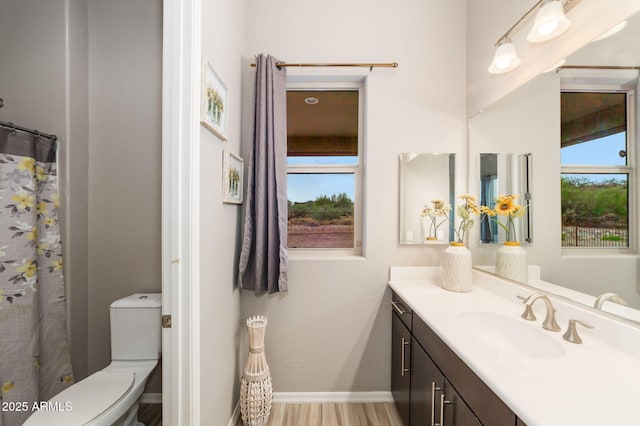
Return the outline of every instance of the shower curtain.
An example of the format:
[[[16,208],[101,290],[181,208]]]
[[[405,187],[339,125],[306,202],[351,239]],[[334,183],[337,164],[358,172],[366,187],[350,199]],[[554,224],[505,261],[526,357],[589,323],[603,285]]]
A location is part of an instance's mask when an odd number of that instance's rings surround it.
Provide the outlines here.
[[[71,384],[73,379],[67,340],[65,297],[62,269],[62,252],[58,214],[59,210],[56,157],[57,141],[17,130],[0,128],[0,405],[0,426],[21,425],[31,413],[36,402],[47,400]]]

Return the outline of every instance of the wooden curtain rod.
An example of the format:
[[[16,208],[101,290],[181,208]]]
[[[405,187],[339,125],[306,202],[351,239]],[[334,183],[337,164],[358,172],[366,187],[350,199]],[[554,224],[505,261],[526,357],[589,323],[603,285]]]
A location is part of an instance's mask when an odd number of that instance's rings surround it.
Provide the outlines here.
[[[281,62],[276,64],[279,67],[366,67],[370,69],[370,72],[374,67],[389,68],[398,68],[398,62],[388,63],[287,63]],[[253,62],[250,67],[254,67],[257,65]]]

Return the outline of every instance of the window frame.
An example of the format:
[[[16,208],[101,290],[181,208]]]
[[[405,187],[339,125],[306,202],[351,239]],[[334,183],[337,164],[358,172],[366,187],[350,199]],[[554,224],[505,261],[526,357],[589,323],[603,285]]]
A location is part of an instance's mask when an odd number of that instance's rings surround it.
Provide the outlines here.
[[[562,255],[570,256],[575,255],[606,255],[635,254],[638,250],[639,228],[637,224],[639,208],[638,203],[638,175],[636,155],[638,142],[637,138],[635,113],[639,110],[634,87],[615,85],[565,84],[561,86],[561,93],[579,92],[586,93],[626,93],[626,156],[627,162],[626,166],[578,165],[564,165],[560,161],[560,178],[565,174],[625,174],[629,177],[627,181],[628,189],[628,233],[629,245],[625,247],[561,247]]]
[[[316,82],[311,81],[307,82],[287,82],[287,92],[292,91],[358,91],[358,137],[357,146],[358,152],[356,164],[287,164],[287,175],[292,174],[354,174],[354,210],[353,214],[354,228],[354,248],[288,248],[290,258],[315,258],[343,256],[354,257],[363,257],[365,252],[364,243],[364,170],[365,159],[364,140],[364,82]]]

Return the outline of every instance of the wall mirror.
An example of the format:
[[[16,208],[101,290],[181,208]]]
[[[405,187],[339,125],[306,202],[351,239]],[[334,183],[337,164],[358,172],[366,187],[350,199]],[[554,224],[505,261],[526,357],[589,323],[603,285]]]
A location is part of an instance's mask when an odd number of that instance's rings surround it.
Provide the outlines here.
[[[450,241],[452,232],[451,223],[451,213],[446,209],[446,205],[453,205],[455,194],[455,154],[451,153],[432,154],[426,153],[402,153],[400,157],[400,225],[399,240],[401,244],[445,244]],[[439,204],[436,200],[442,201],[443,206]]]
[[[535,209],[530,212],[535,228],[535,238],[526,248],[529,265],[539,269],[539,276],[528,280],[530,285],[592,307],[599,303],[601,310],[640,322],[640,257],[638,253],[640,230],[640,174],[638,122],[638,70],[640,66],[640,13],[628,18],[623,29],[605,39],[595,40],[566,58],[566,63],[557,70],[539,75],[469,120],[469,154],[472,159],[491,152],[530,152],[536,159],[536,171],[529,184],[535,199]],[[606,132],[622,138],[622,147],[614,150],[619,174],[627,175],[628,191],[618,191],[628,195],[628,226],[619,237],[603,225],[574,225],[574,231],[567,230],[563,214],[567,198],[565,190],[561,189],[561,179],[567,175],[585,174],[585,169],[601,176],[599,187],[611,186],[606,180],[621,180],[604,167],[605,155],[594,155],[593,165],[586,160],[564,161],[566,143],[561,142],[567,123],[561,93],[579,91],[586,87],[600,93],[623,92],[628,94],[625,106],[628,126],[622,134],[612,126],[605,128]],[[472,247],[474,265],[495,265],[496,244],[478,244]],[[572,111],[572,118],[593,122],[589,117],[601,116],[601,109],[616,109],[616,105],[580,102],[589,109],[583,113]],[[470,188],[477,188],[481,161],[470,161]],[[569,241],[580,241],[588,231],[592,242],[589,246],[569,245]],[[627,307],[607,297],[611,292],[624,300]],[[591,134],[576,141],[579,146],[586,146],[586,140],[592,140]],[[593,190],[593,181],[583,189]],[[580,238],[565,238],[578,232]]]
[[[529,184],[532,178],[532,155],[528,153],[479,153],[479,200],[481,205],[494,209],[497,197],[501,195],[513,195],[517,196],[516,202],[525,208],[524,215],[514,220],[514,236],[516,241],[529,243],[533,241],[531,216],[532,210],[531,194]],[[480,243],[501,243],[505,241],[505,234],[499,227],[495,220],[489,220],[484,216],[479,225]]]

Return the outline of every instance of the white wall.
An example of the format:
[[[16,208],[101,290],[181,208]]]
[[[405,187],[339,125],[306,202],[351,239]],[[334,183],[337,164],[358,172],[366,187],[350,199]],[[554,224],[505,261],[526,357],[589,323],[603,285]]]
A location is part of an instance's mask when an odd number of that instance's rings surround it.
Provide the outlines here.
[[[222,203],[222,153],[225,148],[236,154],[240,154],[241,120],[241,102],[242,50],[244,39],[244,1],[230,0],[202,1],[202,56],[208,59],[228,88],[228,141],[222,141],[204,127],[200,126],[200,233],[200,265],[199,277],[200,317],[200,369],[198,373],[200,385],[200,425],[224,425],[229,421],[239,396],[239,381],[242,370],[239,361],[240,320],[239,295],[235,285],[237,257],[239,251],[240,205]]]
[[[110,363],[109,306],[114,300],[136,292],[159,292],[161,288],[161,103],[162,0],[140,1],[117,0],[111,1],[90,0],[88,16],[89,28],[89,113],[90,117],[89,198],[89,266],[88,317],[89,337],[88,346],[89,374],[104,367]]]
[[[390,318],[389,295],[387,285],[389,265],[436,265],[439,261],[441,248],[399,246],[399,180],[398,155],[403,152],[456,152],[461,182],[466,182],[466,98],[465,75],[466,1],[408,0],[397,3],[375,0],[307,2],[296,0],[247,0],[244,81],[251,81],[253,74],[248,64],[257,53],[269,53],[281,60],[293,62],[399,62],[399,68],[354,71],[322,69],[307,71],[288,68],[289,76],[315,73],[320,76],[360,73],[365,79],[365,256],[361,258],[290,259],[288,294],[257,296],[247,290],[241,293],[241,318],[264,313],[269,319],[266,341],[266,351],[273,378],[274,390],[281,392],[336,391],[389,391],[390,346]],[[246,120],[250,120],[251,86],[247,85],[244,96]],[[244,126],[246,139],[250,137],[250,126]]]
[[[532,44],[526,41],[526,37],[533,23],[533,16],[515,31],[511,38],[523,62],[515,71],[500,75],[490,75],[487,70],[493,58],[496,42],[509,28],[535,4],[537,0],[516,1],[506,0],[486,0],[482,1],[468,1],[467,25],[468,81],[468,112],[470,116],[485,108],[545,70],[634,12],[640,10],[640,0],[618,0],[614,2],[597,0],[582,0],[566,16],[574,22],[569,31],[557,39],[541,44]]]

